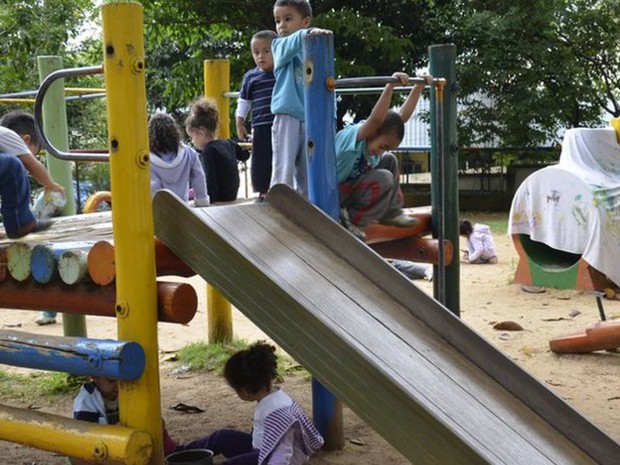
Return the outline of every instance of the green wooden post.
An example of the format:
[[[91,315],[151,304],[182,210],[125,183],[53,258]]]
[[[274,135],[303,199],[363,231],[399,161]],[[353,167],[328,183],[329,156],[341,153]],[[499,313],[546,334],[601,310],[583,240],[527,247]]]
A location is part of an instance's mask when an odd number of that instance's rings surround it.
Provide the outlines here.
[[[444,92],[444,102],[442,119],[443,125],[442,137],[443,147],[443,161],[435,143],[431,150],[431,193],[433,236],[437,237],[439,222],[442,214],[445,229],[443,235],[444,239],[451,241],[455,251],[453,261],[445,270],[445,306],[460,317],[460,293],[459,286],[460,278],[459,255],[459,201],[458,178],[458,152],[456,122],[456,46],[451,44],[429,46],[429,71],[435,78],[445,78],[447,81]],[[431,120],[431,136],[434,141],[438,130],[434,116]],[[437,204],[443,189],[443,212],[438,211]],[[439,292],[439,280],[434,280],[434,295],[436,299]],[[435,110],[435,94],[431,91],[431,112]],[[443,179],[438,178],[443,172]],[[438,271],[435,266],[436,276]]]
[[[43,104],[43,129],[51,143],[61,151],[69,152],[68,133],[64,87],[64,79],[59,79],[50,86]],[[64,187],[67,202],[62,215],[76,215],[76,208],[73,193],[71,166],[70,162],[57,159],[47,154],[47,168],[52,178],[58,183]],[[65,336],[87,337],[85,317],[81,315],[75,315],[63,314],[63,328]],[[38,56],[37,60],[40,80],[44,80],[49,74],[57,70],[62,69],[63,65],[61,57],[55,56]]]

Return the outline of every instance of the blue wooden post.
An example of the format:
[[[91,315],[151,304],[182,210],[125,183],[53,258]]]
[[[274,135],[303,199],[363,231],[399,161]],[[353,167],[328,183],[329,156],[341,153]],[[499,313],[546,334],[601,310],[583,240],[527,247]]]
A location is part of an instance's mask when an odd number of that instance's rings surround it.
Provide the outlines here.
[[[339,221],[339,202],[334,143],[335,133],[335,97],[333,84],[335,71],[333,39],[333,35],[317,35],[304,38],[305,120],[306,140],[309,159],[309,200],[334,219]],[[325,440],[324,449],[329,450],[343,449],[344,443],[342,403],[317,380],[313,379],[312,385],[314,422]]]
[[[112,340],[37,335],[9,330],[0,330],[0,364],[36,369],[65,372],[79,376],[91,375],[126,380],[136,380],[142,375],[145,365],[145,352],[138,343]]]

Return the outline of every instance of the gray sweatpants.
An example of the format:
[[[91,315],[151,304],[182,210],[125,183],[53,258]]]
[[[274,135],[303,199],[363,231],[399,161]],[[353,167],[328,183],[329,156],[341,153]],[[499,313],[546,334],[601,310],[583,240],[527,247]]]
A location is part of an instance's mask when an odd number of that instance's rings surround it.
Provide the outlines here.
[[[347,208],[353,223],[363,228],[372,222],[384,218],[391,218],[398,215],[402,212],[403,196],[400,186],[398,161],[392,153],[385,152],[376,168],[368,171],[359,177],[339,184],[340,208]]]
[[[276,114],[274,120],[272,128],[272,148],[273,152],[272,163],[272,170],[270,187],[276,184],[285,184],[294,189],[305,197],[308,197],[308,180],[307,155],[305,141],[305,126],[303,122],[292,116],[283,114]]]

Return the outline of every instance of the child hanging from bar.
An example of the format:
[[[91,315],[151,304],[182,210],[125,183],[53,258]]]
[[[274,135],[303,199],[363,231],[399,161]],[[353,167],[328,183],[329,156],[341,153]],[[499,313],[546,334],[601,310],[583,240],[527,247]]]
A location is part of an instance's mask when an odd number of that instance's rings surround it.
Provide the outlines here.
[[[387,84],[367,119],[347,126],[338,132],[335,139],[337,171],[340,200],[340,219],[344,226],[360,240],[365,240],[365,234],[363,230],[367,225],[376,220],[383,224],[401,227],[410,227],[416,224],[417,220],[404,214],[402,210],[403,196],[400,186],[400,174],[397,158],[388,151],[396,149],[400,144],[404,135],[404,123],[408,121],[416,107],[420,95],[425,86],[433,83],[431,75],[422,76],[425,82],[415,84],[398,113],[390,109],[393,90],[397,85],[407,85],[409,77],[406,73],[397,72],[393,74],[394,81]]]

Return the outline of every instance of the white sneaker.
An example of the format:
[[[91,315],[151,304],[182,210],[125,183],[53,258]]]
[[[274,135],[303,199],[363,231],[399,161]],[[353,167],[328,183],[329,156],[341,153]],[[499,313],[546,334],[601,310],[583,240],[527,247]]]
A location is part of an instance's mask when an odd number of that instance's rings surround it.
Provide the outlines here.
[[[56,324],[56,319],[52,317],[42,315],[36,319],[35,322],[38,325],[45,325]]]

